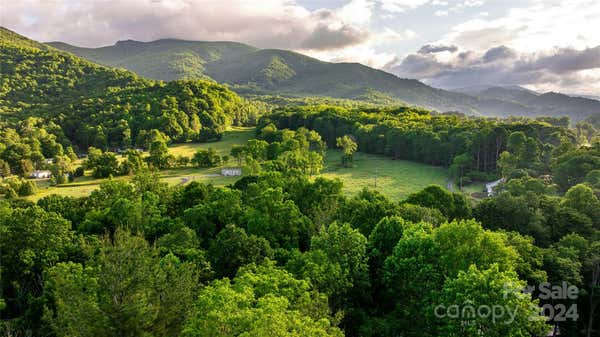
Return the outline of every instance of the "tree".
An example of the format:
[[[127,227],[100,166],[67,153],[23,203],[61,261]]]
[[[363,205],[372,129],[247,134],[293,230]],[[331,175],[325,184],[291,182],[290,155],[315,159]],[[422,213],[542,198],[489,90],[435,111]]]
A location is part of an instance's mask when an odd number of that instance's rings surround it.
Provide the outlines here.
[[[159,258],[155,249],[149,247],[143,238],[118,230],[113,239],[105,238],[101,243],[98,253],[83,265],[71,262],[58,264],[48,272],[48,286],[54,294],[56,305],[53,313],[46,316],[58,336],[112,336],[116,334],[120,336],[145,336],[150,333],[166,336],[179,336],[197,288],[197,275],[193,264],[179,261],[173,254]]]
[[[54,158],[53,163],[50,168],[50,170],[52,173],[52,179],[54,183],[58,184],[62,184],[66,182],[68,175],[70,175],[72,171],[72,167],[71,160],[68,156],[63,155],[59,155]]]
[[[343,137],[338,137],[336,140],[336,147],[342,148],[343,154],[342,161],[342,165],[346,167],[350,167],[353,161],[353,156],[356,151],[358,147],[357,143],[348,135],[344,135]]]
[[[18,195],[22,197],[27,196],[33,195],[36,193],[37,189],[37,185],[33,181],[29,180],[24,180],[26,181],[23,181],[18,190]]]
[[[41,307],[44,286],[42,276],[44,270],[66,259],[72,247],[73,234],[70,223],[54,212],[45,212],[42,208],[35,206],[24,208],[12,208],[0,207],[0,259],[2,263],[2,282],[1,295],[6,301],[7,307],[3,313],[4,317],[16,318],[16,323],[23,327],[24,331],[28,330],[34,334],[40,329]]]
[[[206,168],[215,167],[221,165],[222,159],[216,152],[213,148],[209,148],[206,150],[199,150],[192,156],[191,162],[199,168]]]
[[[567,192],[563,201],[563,205],[575,209],[583,214],[587,215],[592,221],[595,224],[600,228],[600,201],[594,194],[593,190],[584,184],[579,184],[570,188]]]
[[[522,290],[526,284],[520,281],[515,273],[510,271],[501,271],[496,264],[486,270],[482,270],[472,264],[466,271],[461,271],[455,279],[451,279],[445,282],[439,301],[434,310],[436,314],[442,321],[440,328],[440,335],[474,337],[483,335],[493,337],[516,336],[541,336],[547,333],[548,329],[545,317],[541,315],[536,302],[531,300],[531,294],[523,294]],[[494,320],[485,315],[487,309],[496,310]],[[456,306],[458,312],[455,316],[452,311],[452,306]],[[501,314],[498,308],[503,308]]]
[[[406,227],[410,224],[401,217],[385,217],[378,223],[370,234],[368,240],[368,246],[369,263],[372,277],[372,281],[376,281],[381,282],[381,272],[385,259],[393,253],[393,249],[401,238],[405,227]]]
[[[398,206],[392,202],[379,192],[367,189],[363,189],[355,196],[351,199],[347,200],[338,210],[337,220],[349,223],[354,227],[360,230],[363,235],[368,236],[379,221],[384,217],[397,215]]]
[[[6,161],[2,160],[0,160],[0,177],[5,178],[10,176],[11,175],[11,171],[10,166]]]
[[[126,160],[122,162],[120,168],[121,174],[125,175],[129,175],[134,174],[139,171],[147,168],[147,164],[144,160],[141,152],[136,150],[127,150],[125,154],[126,156]]]
[[[211,263],[218,277],[233,277],[237,271],[239,267],[252,263],[260,264],[267,258],[273,258],[273,252],[267,240],[258,237],[254,235],[247,235],[244,229],[236,227],[232,225],[228,225],[222,230],[219,233],[211,243],[208,251]]]
[[[498,270],[504,272],[512,272],[518,260],[518,252],[507,244],[507,237],[502,234],[485,230],[474,220],[457,221],[434,228],[426,224],[406,226],[403,231],[403,235],[395,247],[392,254],[385,259],[383,270],[383,281],[385,292],[383,308],[389,308],[389,316],[388,320],[393,328],[400,329],[408,336],[440,336],[439,328],[443,323],[434,314],[434,309],[438,304],[445,280],[455,278],[462,272],[466,271],[473,265],[482,270],[491,268],[495,264]],[[496,291],[495,296],[503,295]],[[449,305],[455,303],[441,303]],[[420,317],[415,321],[413,317]]]
[[[20,160],[18,168],[19,168],[18,173],[23,177],[29,177],[34,170],[34,166],[33,162],[29,159],[23,159],[21,160]]]
[[[463,177],[467,168],[471,163],[472,159],[468,154],[462,154],[454,157],[452,164],[449,169],[451,176],[455,178],[455,180],[459,183],[459,187],[462,191],[463,183]]]
[[[237,160],[238,166],[241,166],[244,158],[245,152],[246,151],[244,146],[240,145],[233,145],[230,151],[230,155]]]
[[[249,266],[241,270],[233,281],[227,279],[217,280],[201,290],[192,313],[185,326],[182,337],[205,336],[272,336],[276,337],[303,336],[342,337],[343,333],[335,326],[335,320],[329,313],[326,296],[312,290],[308,281],[294,279],[292,275],[269,263],[262,266]]]
[[[463,194],[450,192],[437,185],[431,185],[421,191],[409,195],[405,202],[411,204],[420,205],[426,207],[437,209],[445,216],[451,219],[464,219],[470,216],[471,211],[467,200]]]
[[[150,144],[149,151],[149,155],[146,159],[150,165],[157,169],[162,169],[171,167],[173,160],[173,156],[169,154],[168,146],[164,140],[160,139],[154,139]]]
[[[368,270],[366,246],[367,240],[359,231],[354,229],[348,224],[341,224],[333,223],[327,228],[322,228],[318,235],[314,236],[311,241],[311,249],[302,255],[298,252],[293,253],[285,267],[298,277],[310,280],[318,290],[328,295],[330,299],[330,307],[335,311],[341,310],[345,312],[346,316],[342,323],[346,332],[357,331],[364,317],[362,310],[370,299],[368,290],[370,286]]]
[[[93,170],[93,176],[96,178],[105,178],[110,176],[119,174],[119,166],[118,161],[115,154],[111,152],[101,152],[103,151],[92,147],[88,149],[88,156],[84,164],[85,168]]]
[[[259,193],[245,213],[244,220],[248,233],[266,238],[274,248],[286,248],[284,249],[299,248],[305,250],[309,247],[310,238],[315,232],[315,226],[306,216],[302,214],[292,200],[285,200],[282,188],[269,188]]]

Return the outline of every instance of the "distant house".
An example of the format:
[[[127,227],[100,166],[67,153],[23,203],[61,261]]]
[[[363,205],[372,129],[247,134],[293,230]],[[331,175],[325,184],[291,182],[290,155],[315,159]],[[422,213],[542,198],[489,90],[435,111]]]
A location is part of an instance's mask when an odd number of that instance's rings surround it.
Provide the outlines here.
[[[33,179],[46,179],[51,177],[51,171],[47,170],[36,170],[32,172],[29,177]]]
[[[240,168],[222,168],[221,171],[221,175],[224,176],[241,176],[242,174],[242,169]]]
[[[54,160],[53,158],[46,158],[45,161],[46,164],[53,164]]]

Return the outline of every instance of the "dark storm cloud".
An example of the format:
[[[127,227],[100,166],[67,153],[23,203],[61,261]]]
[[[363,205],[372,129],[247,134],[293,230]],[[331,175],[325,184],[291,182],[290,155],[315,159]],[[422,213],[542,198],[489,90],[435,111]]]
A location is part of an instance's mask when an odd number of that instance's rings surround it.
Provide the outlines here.
[[[600,68],[600,45],[593,48],[588,48],[581,51],[569,48],[559,49],[550,55],[540,57],[533,62],[525,63],[519,66],[519,70],[534,70],[545,69],[554,73],[560,74],[589,69]]]
[[[517,52],[505,46],[501,46],[492,48],[485,52],[482,59],[486,62],[493,62],[501,60],[513,59],[517,56]]]
[[[344,25],[338,29],[333,29],[325,25],[320,25],[302,42],[301,46],[303,49],[324,50],[338,49],[362,43],[368,39],[370,35],[367,31],[363,31],[354,27],[348,25]]]
[[[456,52],[458,49],[458,47],[454,45],[434,45],[428,44],[423,46],[419,49],[417,53],[422,54],[438,53],[441,52],[448,51],[452,53]]]
[[[506,85],[512,84],[517,85],[548,83],[560,83],[571,86],[584,85],[588,79],[577,72],[583,70],[600,68],[600,46],[579,50],[566,48],[556,49],[551,53],[543,54],[521,54],[505,46],[499,46],[490,49],[483,53],[478,53],[471,51],[464,51],[457,54],[451,61],[443,62],[437,59],[434,54],[427,54],[417,53],[408,55],[398,64],[387,69],[401,77],[422,79],[435,86],[450,88],[477,85],[499,84]]]
[[[445,71],[451,70],[448,64],[442,63],[438,61],[433,57],[429,55],[415,54],[411,54],[404,58],[400,64],[391,68],[391,72],[395,73],[401,77],[422,79],[425,78],[436,77]]]

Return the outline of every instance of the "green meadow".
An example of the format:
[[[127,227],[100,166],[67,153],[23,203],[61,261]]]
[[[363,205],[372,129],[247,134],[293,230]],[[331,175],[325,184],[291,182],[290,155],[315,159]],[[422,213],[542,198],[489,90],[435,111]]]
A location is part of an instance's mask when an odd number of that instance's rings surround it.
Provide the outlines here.
[[[393,200],[400,200],[409,194],[417,191],[431,184],[446,186],[448,181],[447,169],[403,160],[392,160],[382,156],[357,152],[354,157],[353,167],[347,168],[341,166],[341,151],[336,149],[328,149],[325,158],[325,167],[321,174],[322,177],[340,179],[344,185],[344,190],[347,195],[354,195],[364,188],[375,189]],[[175,144],[170,147],[171,153],[176,156],[192,156],[197,150],[212,148],[216,150],[219,155],[228,155],[232,146],[238,144],[245,144],[247,140],[254,138],[255,128],[233,128],[225,132],[221,141],[209,143],[189,143]],[[171,185],[184,184],[191,181],[197,181],[222,186],[234,183],[237,177],[224,177],[220,175],[220,168],[213,168],[201,169],[189,167],[178,169],[169,169],[161,171],[162,180]],[[52,187],[45,181],[39,181],[38,185],[40,189],[36,195],[30,197],[31,200],[36,200],[46,195],[52,194],[67,195],[79,197],[88,195],[107,179],[95,179],[89,176],[89,171],[86,176],[79,178],[74,182]],[[469,193],[479,191],[479,186],[467,189]],[[127,180],[131,177],[116,177],[112,179]],[[233,165],[233,159],[224,165]]]

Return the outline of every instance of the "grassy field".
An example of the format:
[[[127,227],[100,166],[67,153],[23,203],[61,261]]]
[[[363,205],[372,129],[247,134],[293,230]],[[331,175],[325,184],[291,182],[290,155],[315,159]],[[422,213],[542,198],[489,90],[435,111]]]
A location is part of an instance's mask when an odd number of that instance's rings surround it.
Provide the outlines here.
[[[397,160],[391,160],[381,156],[360,153],[356,153],[353,168],[345,168],[340,166],[341,156],[341,150],[329,149],[325,158],[325,168],[321,175],[328,178],[339,178],[344,184],[344,191],[349,195],[353,195],[365,187],[376,189],[393,200],[398,200],[431,184],[446,186],[448,178],[446,169],[413,162]],[[223,138],[220,142],[195,144],[189,143],[175,144],[170,147],[171,153],[175,155],[191,156],[199,149],[213,148],[221,155],[228,155],[232,146],[236,144],[243,144],[254,136],[254,128],[233,128],[224,134]],[[161,172],[162,180],[171,185],[183,184],[194,180],[221,186],[234,183],[238,178],[220,176],[220,168],[199,169],[195,168],[165,170]],[[95,179],[89,176],[78,178],[75,182],[57,186],[51,186],[45,181],[37,181],[41,191],[29,198],[34,201],[46,195],[52,194],[67,195],[79,197],[88,195],[100,185],[106,179]],[[127,176],[113,178],[119,180],[126,180],[131,178]],[[377,175],[377,186],[375,186],[375,179]]]
[[[382,156],[360,153],[355,154],[353,168],[344,168],[340,166],[342,151],[329,149],[326,154],[325,163],[326,168],[321,175],[328,178],[339,178],[344,184],[344,191],[349,195],[354,194],[366,187],[377,190],[393,200],[399,200],[411,193],[416,192],[431,184],[446,186],[448,178],[446,169],[408,161],[396,160],[391,160]]]
[[[251,127],[234,127],[224,133],[223,137],[219,142],[205,143],[191,143],[175,144],[170,147],[170,153],[178,157],[179,155],[191,157],[197,150],[212,148],[216,150],[217,154],[222,155],[228,155],[232,146],[238,144],[245,144],[248,140],[253,138],[255,134],[255,128]]]
[[[236,144],[245,144],[247,140],[253,138],[255,129],[253,128],[234,127],[225,132],[221,141],[210,143],[191,143],[175,144],[170,147],[170,151],[173,155],[177,156],[181,155],[190,157],[199,149],[214,148],[219,155],[228,155],[231,147]],[[236,177],[226,177],[220,176],[220,168],[199,169],[190,167],[181,169],[171,169],[161,171],[162,180],[166,182],[170,185],[176,185],[195,180],[220,186],[231,184],[236,181]],[[58,186],[50,186],[47,180],[37,180],[39,191],[28,199],[35,201],[47,195],[54,194],[78,197],[86,196],[99,187],[106,179],[95,179],[89,175],[88,171],[86,176],[78,178],[75,182],[65,184]],[[127,180],[132,178],[129,176],[114,177],[115,180]],[[121,155],[117,157],[121,160]],[[79,161],[76,165],[81,165]]]

